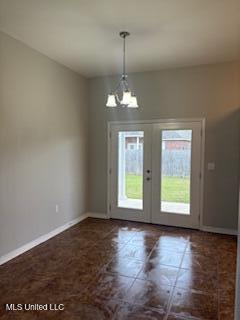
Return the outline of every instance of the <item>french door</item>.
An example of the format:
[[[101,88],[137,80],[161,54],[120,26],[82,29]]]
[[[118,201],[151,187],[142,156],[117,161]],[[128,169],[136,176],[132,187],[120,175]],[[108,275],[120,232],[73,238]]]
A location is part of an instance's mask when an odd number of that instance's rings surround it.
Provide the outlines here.
[[[109,147],[110,155],[109,188],[109,213],[112,218],[148,222],[167,225],[199,228],[201,189],[201,135],[202,121],[169,122],[129,124],[110,124],[111,137]]]
[[[129,220],[149,222],[151,219],[151,171],[152,127],[148,124],[126,124],[122,125],[113,125],[111,129],[111,142],[110,153],[111,157],[110,184],[110,194],[111,216],[117,218]]]

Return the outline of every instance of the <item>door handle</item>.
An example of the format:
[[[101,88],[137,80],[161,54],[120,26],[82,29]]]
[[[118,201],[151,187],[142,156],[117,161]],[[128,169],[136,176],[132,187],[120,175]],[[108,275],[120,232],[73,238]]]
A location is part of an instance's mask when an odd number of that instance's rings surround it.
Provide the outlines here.
[[[149,181],[152,179],[149,177],[147,177],[146,180]]]

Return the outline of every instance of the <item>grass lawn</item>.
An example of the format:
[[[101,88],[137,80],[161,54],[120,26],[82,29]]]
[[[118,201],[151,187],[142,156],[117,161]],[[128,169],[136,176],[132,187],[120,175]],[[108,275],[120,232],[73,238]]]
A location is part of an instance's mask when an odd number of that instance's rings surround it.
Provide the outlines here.
[[[162,179],[162,201],[189,203],[190,199],[190,194],[189,190],[190,180],[189,178],[185,178],[173,177],[164,176]],[[126,176],[126,193],[128,198],[135,199],[142,199],[142,176],[130,174]]]

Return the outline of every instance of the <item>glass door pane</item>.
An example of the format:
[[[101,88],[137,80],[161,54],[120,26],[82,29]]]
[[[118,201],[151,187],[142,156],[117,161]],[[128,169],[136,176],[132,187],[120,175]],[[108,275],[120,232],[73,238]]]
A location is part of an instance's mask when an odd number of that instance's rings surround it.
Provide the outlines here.
[[[118,207],[125,208],[138,209],[143,210],[143,157],[144,135],[144,131],[119,131],[118,134]]]
[[[162,130],[161,145],[161,185],[160,198],[161,203],[160,208],[161,212],[175,213],[176,214],[190,215],[190,201],[191,161],[192,131],[193,130]]]

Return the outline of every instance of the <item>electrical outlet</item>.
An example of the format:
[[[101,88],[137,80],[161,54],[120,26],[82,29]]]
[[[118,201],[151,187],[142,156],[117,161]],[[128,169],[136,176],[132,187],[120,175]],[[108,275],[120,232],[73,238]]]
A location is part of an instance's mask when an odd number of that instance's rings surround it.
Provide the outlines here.
[[[57,203],[55,206],[55,210],[57,214],[59,211],[59,207]]]
[[[208,170],[211,171],[215,170],[215,163],[213,162],[209,162],[207,165]]]

